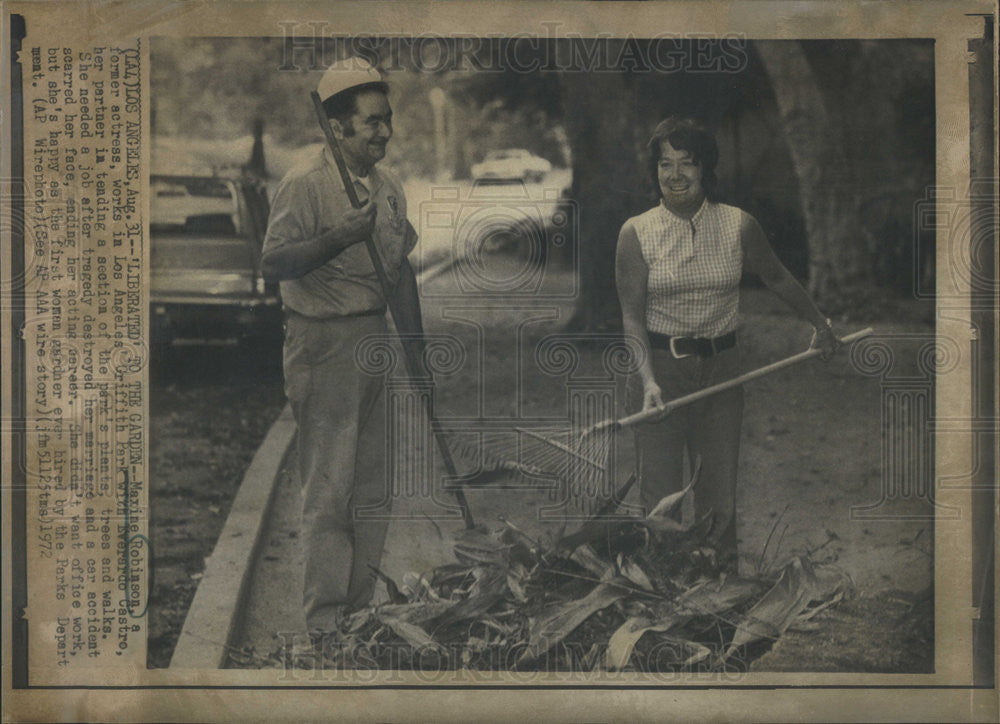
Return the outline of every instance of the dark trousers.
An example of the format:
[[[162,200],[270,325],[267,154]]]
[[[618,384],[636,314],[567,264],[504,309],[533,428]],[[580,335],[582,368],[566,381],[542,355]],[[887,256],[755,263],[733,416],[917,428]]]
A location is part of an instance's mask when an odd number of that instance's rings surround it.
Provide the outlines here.
[[[694,488],[695,510],[699,518],[712,510],[710,543],[718,549],[720,560],[730,564],[736,561],[737,549],[735,518],[736,490],[744,389],[737,387],[677,409],[659,422],[640,425],[635,428],[636,454],[642,506],[648,511],[665,496],[684,488],[683,461],[686,450],[691,467],[699,456],[701,461],[699,481]],[[677,359],[668,351],[656,349],[651,350],[654,374],[665,402],[740,375],[739,348],[734,347],[707,358],[695,356]],[[630,379],[629,398],[633,410],[641,408],[642,390],[637,374]]]

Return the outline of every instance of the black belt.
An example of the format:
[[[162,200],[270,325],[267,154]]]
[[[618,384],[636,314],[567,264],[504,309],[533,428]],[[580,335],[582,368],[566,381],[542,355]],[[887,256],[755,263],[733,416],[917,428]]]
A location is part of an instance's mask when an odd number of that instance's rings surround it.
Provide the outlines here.
[[[331,320],[357,317],[378,316],[384,316],[387,311],[385,307],[355,312],[328,317],[313,317],[308,315],[304,315],[291,308],[285,307],[284,309],[286,316],[294,315],[312,320]]]
[[[356,312],[348,314],[342,316],[349,317],[379,316],[384,316],[386,313],[386,309],[386,307],[379,308]]]
[[[735,346],[736,342],[736,333],[732,332],[713,338],[704,338],[673,336],[650,332],[648,334],[650,344],[653,348],[662,349],[670,352],[676,359],[695,355],[706,358]]]

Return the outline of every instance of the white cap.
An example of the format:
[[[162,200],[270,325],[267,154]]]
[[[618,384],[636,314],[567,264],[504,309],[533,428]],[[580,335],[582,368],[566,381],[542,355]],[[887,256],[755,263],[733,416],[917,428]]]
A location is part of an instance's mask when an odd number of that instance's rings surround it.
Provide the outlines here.
[[[317,90],[321,100],[324,101],[337,94],[348,89],[366,84],[383,82],[382,75],[366,60],[359,57],[353,57],[331,64],[320,79]]]

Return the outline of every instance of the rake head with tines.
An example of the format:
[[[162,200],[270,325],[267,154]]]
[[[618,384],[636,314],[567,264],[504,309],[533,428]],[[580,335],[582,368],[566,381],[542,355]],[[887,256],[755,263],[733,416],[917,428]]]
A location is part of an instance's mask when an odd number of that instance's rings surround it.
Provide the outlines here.
[[[550,500],[563,503],[581,514],[592,515],[613,493],[613,482],[608,463],[615,433],[611,430],[583,436],[583,425],[570,427],[529,429],[521,427],[501,431],[479,432],[477,442],[460,445],[456,448],[459,455],[477,465],[477,472],[461,481],[463,485],[472,487],[502,483],[515,479],[520,483],[548,490]]]

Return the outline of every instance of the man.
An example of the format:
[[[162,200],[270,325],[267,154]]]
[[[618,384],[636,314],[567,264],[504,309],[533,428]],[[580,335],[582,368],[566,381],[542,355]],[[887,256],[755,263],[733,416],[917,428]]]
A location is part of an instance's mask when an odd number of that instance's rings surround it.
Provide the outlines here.
[[[416,233],[407,221],[405,198],[398,180],[376,168],[393,133],[388,88],[377,71],[359,57],[331,65],[317,88],[363,207],[353,209],[329,147],[289,171],[276,190],[263,249],[262,265],[265,278],[278,279],[287,320],[284,353],[285,388],[298,428],[298,459],[303,493],[302,538],[305,555],[304,607],[308,629],[315,634],[337,632],[345,614],[367,605],[375,588],[370,566],[379,566],[388,521],[369,518],[358,522],[354,511],[388,501],[386,485],[386,443],[383,379],[367,375],[358,368],[354,356],[357,343],[366,336],[386,333],[385,311],[388,304],[363,240],[371,237],[379,251],[392,292],[406,319],[395,319],[397,328],[420,332],[420,313],[414,273],[406,258],[416,243]]]

